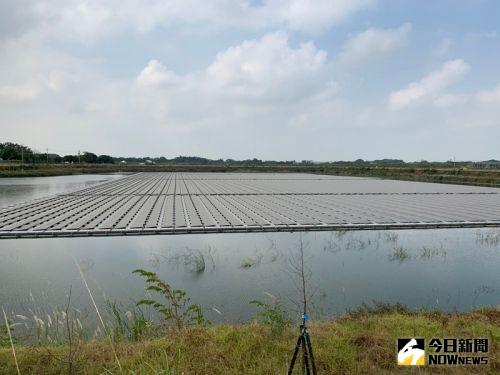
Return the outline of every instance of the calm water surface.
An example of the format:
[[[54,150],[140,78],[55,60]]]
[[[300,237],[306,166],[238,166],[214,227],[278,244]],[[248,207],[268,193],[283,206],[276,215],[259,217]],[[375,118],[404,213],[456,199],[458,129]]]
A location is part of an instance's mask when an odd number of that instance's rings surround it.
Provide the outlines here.
[[[12,315],[44,315],[65,305],[71,286],[73,305],[85,314],[92,314],[89,298],[75,265],[75,260],[80,264],[99,303],[104,304],[104,299],[119,301],[126,308],[145,295],[142,279],[130,273],[138,267],[156,272],[174,287],[186,290],[194,302],[202,304],[208,318],[213,322],[249,320],[256,313],[249,301],[270,299],[268,293],[280,297],[291,312],[295,311],[294,303],[297,293],[288,263],[303,241],[308,267],[312,273],[309,285],[314,294],[315,313],[326,316],[343,313],[348,309],[370,301],[398,302],[414,307],[466,310],[479,305],[498,305],[500,301],[500,231],[496,229],[441,229],[434,230],[285,233],[254,233],[127,237],[0,240],[0,304]],[[117,176],[88,175],[42,178],[0,179],[0,206],[76,189]]]

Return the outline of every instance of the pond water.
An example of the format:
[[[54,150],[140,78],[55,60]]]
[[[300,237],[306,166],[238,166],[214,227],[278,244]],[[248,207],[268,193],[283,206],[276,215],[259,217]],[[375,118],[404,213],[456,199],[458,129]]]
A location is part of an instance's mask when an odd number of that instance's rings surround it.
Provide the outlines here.
[[[428,230],[284,233],[195,234],[191,235],[88,238],[63,238],[0,240],[0,304],[10,315],[43,316],[66,305],[70,286],[72,291],[72,305],[82,311],[82,315],[92,314],[91,303],[75,263],[81,266],[98,304],[102,307],[104,300],[119,301],[126,309],[145,295],[144,281],[130,272],[140,267],[154,272],[174,287],[185,290],[194,302],[202,305],[208,319],[214,322],[231,322],[246,321],[255,315],[257,309],[248,303],[252,300],[270,300],[269,294],[280,297],[287,309],[294,313],[297,299],[296,278],[291,272],[290,262],[302,242],[311,276],[308,285],[314,305],[313,314],[330,317],[374,300],[430,309],[465,310],[482,305],[498,306],[500,299],[500,233],[498,229],[442,229]],[[117,176],[89,175],[41,178],[0,179],[0,204],[4,206],[50,194],[72,190]]]

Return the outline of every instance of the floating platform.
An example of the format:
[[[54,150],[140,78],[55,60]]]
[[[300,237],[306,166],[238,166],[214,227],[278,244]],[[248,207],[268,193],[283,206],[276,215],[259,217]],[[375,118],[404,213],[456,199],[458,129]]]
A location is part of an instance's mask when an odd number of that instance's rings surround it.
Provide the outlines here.
[[[301,231],[314,230],[350,230],[469,227],[500,227],[500,189],[493,188],[334,176],[304,174],[232,173],[138,173],[76,191],[49,197],[0,209],[0,238],[131,235],[230,232]]]

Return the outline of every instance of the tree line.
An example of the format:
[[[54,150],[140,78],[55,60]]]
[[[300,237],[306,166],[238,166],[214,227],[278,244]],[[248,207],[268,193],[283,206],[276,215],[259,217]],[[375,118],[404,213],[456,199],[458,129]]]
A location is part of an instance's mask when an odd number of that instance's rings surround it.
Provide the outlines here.
[[[369,166],[378,165],[402,166],[410,164],[420,165],[439,164],[456,164],[452,161],[442,162],[429,162],[424,160],[413,162],[406,162],[400,159],[391,159],[367,160],[359,159],[352,161],[345,161],[341,160],[328,162],[315,162],[311,160],[303,160],[299,161],[293,160],[280,161],[272,160],[263,160],[255,158],[242,160],[226,159],[210,159],[202,157],[192,156],[179,156],[169,159],[163,156],[159,157],[114,157],[105,154],[101,155],[86,151],[80,154],[70,155],[61,155],[53,153],[49,153],[37,152],[26,146],[19,144],[10,142],[0,143],[0,161],[16,161],[28,163],[63,163],[76,164],[80,163],[95,164],[133,163],[148,164],[178,164],[201,165],[219,165],[254,166],[280,166],[303,165],[329,165],[352,166],[358,168],[371,167]],[[469,161],[462,161],[457,163],[465,165]]]
[[[10,142],[3,143],[0,143],[0,160],[7,161],[18,161],[26,163],[81,163],[104,164],[112,164],[115,162],[114,158],[108,155],[97,155],[91,152],[84,152],[78,155],[61,155],[53,153],[45,153],[37,152],[26,146]]]

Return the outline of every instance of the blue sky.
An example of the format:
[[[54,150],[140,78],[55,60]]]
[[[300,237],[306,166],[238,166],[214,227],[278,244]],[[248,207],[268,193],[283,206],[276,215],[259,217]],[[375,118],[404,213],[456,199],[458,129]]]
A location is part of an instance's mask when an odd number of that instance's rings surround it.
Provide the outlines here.
[[[500,4],[496,1],[273,0],[252,1],[238,0],[154,0],[64,1],[4,0],[0,2],[0,140],[20,142],[37,149],[66,154],[85,150],[116,155],[141,155],[160,156],[195,155],[213,158],[237,158],[339,160],[390,158],[438,160],[458,159],[473,160],[500,158],[500,29]]]

